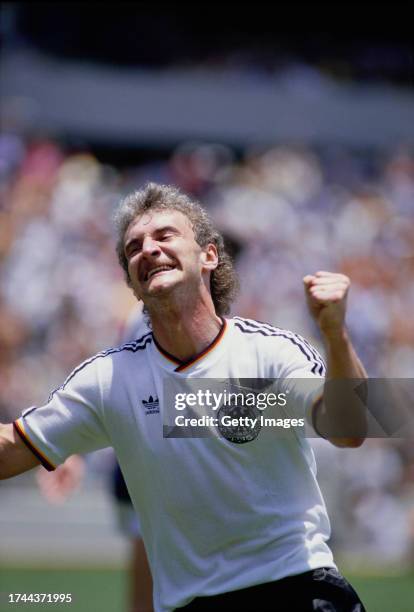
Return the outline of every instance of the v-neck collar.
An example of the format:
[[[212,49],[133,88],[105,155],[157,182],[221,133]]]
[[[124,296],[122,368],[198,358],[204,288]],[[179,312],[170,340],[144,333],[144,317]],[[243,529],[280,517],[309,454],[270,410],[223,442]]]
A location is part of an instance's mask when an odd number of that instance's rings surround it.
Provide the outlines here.
[[[182,372],[190,368],[199,362],[214,350],[220,343],[228,326],[227,321],[221,317],[222,325],[217,335],[209,345],[198,354],[188,360],[183,361],[172,355],[160,346],[153,334],[154,345],[159,354],[161,354],[172,366],[175,365],[174,372]]]

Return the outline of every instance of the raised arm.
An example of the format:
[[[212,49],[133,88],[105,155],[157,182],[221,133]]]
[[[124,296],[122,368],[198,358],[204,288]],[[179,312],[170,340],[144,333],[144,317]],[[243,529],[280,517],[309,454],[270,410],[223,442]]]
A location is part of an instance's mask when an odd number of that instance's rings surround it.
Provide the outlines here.
[[[23,441],[20,437],[12,423],[8,424],[0,424],[0,479],[6,479],[17,475],[27,471],[35,467],[40,464],[39,460]]]
[[[340,447],[357,447],[361,445],[366,435],[366,410],[354,389],[367,378],[367,374],[355,351],[345,325],[346,303],[350,282],[349,278],[342,274],[320,271],[313,275],[308,275],[303,278],[309,310],[319,327],[325,345],[327,358],[327,369],[323,400],[315,406],[314,422],[318,433]]]

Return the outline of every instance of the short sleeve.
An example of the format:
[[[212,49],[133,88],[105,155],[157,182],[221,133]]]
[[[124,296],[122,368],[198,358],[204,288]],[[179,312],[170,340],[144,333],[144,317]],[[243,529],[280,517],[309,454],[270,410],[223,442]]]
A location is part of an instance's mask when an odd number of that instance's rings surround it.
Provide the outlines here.
[[[93,359],[76,368],[61,387],[52,393],[47,404],[39,407],[32,407],[24,411],[21,417],[14,422],[14,426],[17,432],[26,444],[38,458],[47,470],[53,470],[58,465],[64,462],[66,458],[75,453],[86,453],[106,447],[110,444],[104,424],[102,401],[97,364]]]
[[[288,411],[294,418],[301,418],[305,417],[307,422],[313,426],[312,412],[323,396],[323,388],[326,369],[324,361],[317,349],[301,336],[287,331],[282,351],[282,366],[280,372],[281,383],[286,394]]]

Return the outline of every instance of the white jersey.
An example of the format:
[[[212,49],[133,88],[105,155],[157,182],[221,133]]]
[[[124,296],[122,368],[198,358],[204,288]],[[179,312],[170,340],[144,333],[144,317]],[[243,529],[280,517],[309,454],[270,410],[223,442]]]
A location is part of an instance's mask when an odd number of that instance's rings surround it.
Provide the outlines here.
[[[52,469],[73,453],[82,453],[108,446],[114,447],[133,502],[140,518],[143,536],[154,580],[154,603],[156,612],[164,612],[186,605],[195,597],[227,592],[301,573],[322,566],[336,567],[326,541],[331,532],[325,506],[317,481],[314,457],[309,442],[292,428],[282,437],[263,431],[253,440],[238,445],[221,436],[210,438],[163,438],[163,395],[166,381],[184,381],[191,378],[264,379],[289,379],[294,400],[284,408],[288,417],[304,417],[311,408],[316,394],[301,392],[295,381],[300,378],[314,378],[320,389],[323,363],[317,351],[297,334],[254,321],[237,317],[224,321],[222,330],[213,343],[195,359],[182,364],[158,347],[150,331],[134,342],[95,355],[74,370],[60,389],[53,393],[47,405],[26,410],[14,426],[47,468]]]

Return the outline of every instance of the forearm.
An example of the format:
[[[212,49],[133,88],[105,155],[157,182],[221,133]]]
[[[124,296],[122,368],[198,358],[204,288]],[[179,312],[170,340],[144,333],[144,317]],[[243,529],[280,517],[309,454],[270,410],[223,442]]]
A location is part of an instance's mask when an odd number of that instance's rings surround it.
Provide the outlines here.
[[[367,379],[367,374],[365,369],[356,353],[346,329],[343,328],[339,331],[334,333],[332,332],[325,333],[323,336],[327,359],[327,372],[326,376],[327,380],[336,379]]]
[[[11,433],[9,428],[4,424],[0,423],[0,479],[8,478],[9,469],[6,469],[7,455],[7,447],[11,441]]]
[[[323,404],[320,408],[317,420],[319,424],[318,430],[335,445],[341,447],[356,447],[361,445],[365,437],[367,425],[366,416],[366,407],[356,391],[365,392],[363,381],[367,379],[367,374],[353,346],[345,327],[339,331],[323,335],[327,359],[327,367],[326,380],[324,388]]]
[[[31,469],[40,463],[38,459],[33,454],[24,444],[16,433],[12,423],[8,424],[0,424],[0,479],[4,479],[12,477]]]

